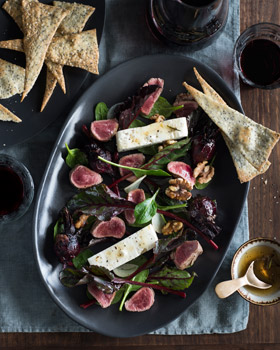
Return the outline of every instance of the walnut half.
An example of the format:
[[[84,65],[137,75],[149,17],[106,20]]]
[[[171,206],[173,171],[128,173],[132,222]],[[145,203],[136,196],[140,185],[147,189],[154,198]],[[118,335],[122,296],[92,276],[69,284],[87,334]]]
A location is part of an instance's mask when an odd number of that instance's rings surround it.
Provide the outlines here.
[[[165,235],[169,235],[173,233],[175,233],[179,231],[183,228],[183,223],[179,221],[173,220],[172,221],[168,221],[163,227],[162,230],[162,234]]]
[[[190,187],[189,183],[185,180],[181,178],[175,178],[177,179],[173,179],[169,180],[169,182],[170,186],[166,189],[165,193],[169,198],[179,200],[185,201],[191,198],[192,196],[191,192],[189,192],[190,188]]]
[[[215,171],[214,167],[210,165],[207,165],[208,162],[207,161],[203,161],[203,162],[197,164],[197,165],[193,172],[193,175],[196,179],[197,177],[197,182],[201,184],[207,183],[213,178]]]

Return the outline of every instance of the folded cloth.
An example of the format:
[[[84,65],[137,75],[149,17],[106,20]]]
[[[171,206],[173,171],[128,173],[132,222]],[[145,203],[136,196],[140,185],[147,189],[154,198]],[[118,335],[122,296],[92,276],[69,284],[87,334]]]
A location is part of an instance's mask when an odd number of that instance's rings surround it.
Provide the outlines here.
[[[1,241],[0,254],[1,273],[0,278],[0,332],[88,332],[88,330],[74,322],[60,310],[52,300],[41,282],[33,256],[31,226],[34,203],[26,214],[16,222],[0,226]],[[219,39],[210,46],[198,52],[187,51],[184,47],[172,48],[165,46],[153,38],[145,22],[145,7],[143,1],[135,0],[106,0],[106,23],[100,47],[100,73],[104,72],[119,63],[137,56],[156,53],[178,53],[196,58],[214,68],[226,81],[238,96],[239,87],[237,78],[233,75],[232,62],[232,52],[234,43],[239,33],[239,0],[231,0],[229,16],[226,27]],[[245,207],[239,225],[224,262],[215,280],[200,299],[189,308],[185,313],[172,323],[154,332],[154,334],[182,334],[227,333],[236,332],[246,328],[249,310],[248,305],[237,293],[225,300],[219,300],[214,293],[214,285],[222,280],[230,278],[230,263],[234,252],[240,244],[249,238],[247,205]],[[50,153],[59,131],[63,124],[65,116],[61,116],[52,125],[29,141],[19,145],[13,146],[2,152],[13,156],[22,161],[29,169],[33,177],[36,190],[39,185]],[[87,85],[91,82],[89,78]]]

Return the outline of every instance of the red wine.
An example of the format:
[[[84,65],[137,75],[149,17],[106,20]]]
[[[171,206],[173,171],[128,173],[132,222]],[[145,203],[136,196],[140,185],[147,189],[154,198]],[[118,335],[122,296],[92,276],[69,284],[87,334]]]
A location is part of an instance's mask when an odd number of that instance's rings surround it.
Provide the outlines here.
[[[5,166],[0,165],[0,216],[9,214],[17,210],[22,202],[24,194],[24,189],[23,182],[16,172],[12,168]]]
[[[244,75],[247,79],[258,85],[262,86],[271,85],[280,78],[280,47],[275,43],[269,40],[265,39],[258,39],[251,41],[246,45],[241,54],[240,63],[241,68]]]

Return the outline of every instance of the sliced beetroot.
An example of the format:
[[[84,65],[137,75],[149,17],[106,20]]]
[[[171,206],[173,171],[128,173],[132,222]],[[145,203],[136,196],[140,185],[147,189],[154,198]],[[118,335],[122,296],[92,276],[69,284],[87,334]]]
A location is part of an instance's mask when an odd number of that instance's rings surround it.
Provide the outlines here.
[[[133,153],[135,154],[131,154],[124,156],[119,159],[119,164],[122,165],[136,168],[140,168],[145,162],[145,156],[141,153]],[[124,176],[130,173],[132,174],[133,173],[129,170],[121,168],[119,168],[120,174],[122,176]],[[136,180],[136,176],[132,176],[127,179],[127,180],[131,182],[135,181]]]
[[[186,180],[192,188],[194,185],[196,180],[195,179],[193,176],[193,171],[190,165],[180,161],[171,161],[167,166],[168,171],[174,175],[178,177],[180,177]]]
[[[125,302],[125,308],[127,311],[136,312],[140,312],[145,311],[151,308],[154,303],[155,298],[155,294],[153,289],[148,287],[143,287],[137,291],[130,299]]]
[[[126,229],[125,222],[121,219],[117,217],[113,217],[108,221],[99,221],[95,223],[91,230],[91,234],[96,238],[110,237],[119,238],[119,239],[123,237],[126,231]]]
[[[137,204],[143,202],[145,199],[145,192],[141,189],[137,189],[130,191],[128,194],[127,199],[132,202]],[[124,212],[126,220],[129,224],[134,224],[135,221],[134,210],[127,210]]]
[[[163,89],[164,84],[164,80],[159,78],[150,78],[148,82],[143,85],[144,86],[158,86],[156,90],[148,97],[141,108],[141,112],[145,115],[148,115],[151,111],[155,103],[159,97]]]
[[[115,296],[116,292],[109,294],[105,293],[99,289],[97,287],[94,283],[90,283],[88,286],[88,292],[95,298],[102,308],[106,308],[110,306]]]
[[[91,186],[100,184],[103,180],[102,176],[96,172],[82,165],[78,165],[71,170],[69,175],[70,181],[76,188],[82,188],[80,189],[91,187]]]
[[[91,124],[90,129],[93,137],[98,140],[104,142],[109,141],[117,132],[119,125],[117,120],[115,119],[106,119],[108,120],[103,120],[93,121]]]
[[[194,241],[186,241],[176,248],[175,252],[171,253],[171,257],[175,264],[178,269],[183,270],[187,268],[188,267],[192,266],[198,257],[200,255],[204,252],[200,244],[197,240],[192,240]]]

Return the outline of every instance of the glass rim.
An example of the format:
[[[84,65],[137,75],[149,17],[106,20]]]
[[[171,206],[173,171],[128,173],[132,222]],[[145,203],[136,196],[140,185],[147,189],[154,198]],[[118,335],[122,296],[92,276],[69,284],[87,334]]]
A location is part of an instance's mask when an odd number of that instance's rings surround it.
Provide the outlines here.
[[[3,166],[10,167],[21,179],[23,183],[24,187],[24,196],[22,201],[18,208],[14,211],[8,214],[0,215],[0,224],[4,224],[13,221],[17,220],[25,214],[29,208],[33,200],[34,196],[34,183],[31,174],[27,168],[23,163],[12,156],[6,154],[0,153],[0,167]]]
[[[202,5],[192,5],[184,3],[183,0],[177,0],[178,2],[184,6],[186,6],[194,9],[199,8],[206,8],[212,5],[216,2],[220,1],[222,0],[210,0],[208,4]]]
[[[258,28],[263,30],[267,28],[267,33],[263,33],[264,38],[268,33],[270,29],[270,31],[274,29],[279,32],[279,36],[278,40],[280,41],[280,25],[274,23],[268,22],[261,22],[252,25],[244,30],[239,36],[236,41],[234,47],[233,51],[234,67],[234,71],[240,76],[242,81],[246,84],[253,87],[262,89],[269,90],[275,89],[280,87],[280,81],[276,81],[271,84],[267,85],[262,85],[255,83],[249,79],[244,75],[240,66],[240,55],[238,55],[238,47],[243,39],[244,41],[243,50],[247,43],[255,39],[254,36],[258,34],[256,30],[254,33],[254,29]],[[251,34],[251,36],[248,35]]]

